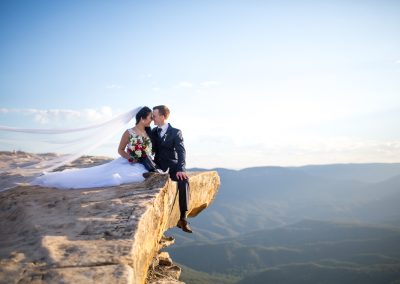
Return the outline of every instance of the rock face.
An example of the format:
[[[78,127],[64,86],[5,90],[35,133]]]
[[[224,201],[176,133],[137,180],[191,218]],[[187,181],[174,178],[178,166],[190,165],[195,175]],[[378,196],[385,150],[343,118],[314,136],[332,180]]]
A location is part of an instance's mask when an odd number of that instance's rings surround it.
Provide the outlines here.
[[[167,254],[158,255],[159,249],[174,242],[163,235],[165,231],[175,226],[179,218],[179,209],[176,184],[166,176],[157,175],[149,178],[144,183],[123,185],[116,187],[74,190],[62,190],[30,186],[22,186],[0,193],[0,283],[145,283],[149,267],[158,261],[171,275],[180,276],[180,269],[172,264]],[[190,172],[190,204],[189,217],[195,217],[212,202],[216,195],[220,181],[217,172]],[[181,283],[166,279],[160,279],[152,283]]]

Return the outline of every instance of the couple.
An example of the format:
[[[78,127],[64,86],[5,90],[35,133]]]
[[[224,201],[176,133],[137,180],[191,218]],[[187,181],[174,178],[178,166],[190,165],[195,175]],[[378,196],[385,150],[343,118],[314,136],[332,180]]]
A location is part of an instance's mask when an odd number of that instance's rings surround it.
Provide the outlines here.
[[[144,107],[139,110],[136,115],[136,123],[134,127],[126,130],[122,136],[118,148],[118,152],[121,157],[103,165],[86,168],[76,169],[69,169],[59,172],[50,172],[36,178],[31,184],[49,187],[54,187],[66,189],[71,188],[89,188],[109,186],[116,186],[124,183],[141,182],[153,172],[164,174],[168,172],[171,179],[177,182],[179,197],[180,219],[177,226],[187,233],[193,233],[187,222],[187,217],[189,201],[189,186],[188,177],[185,171],[185,150],[183,142],[182,132],[178,129],[174,128],[167,122],[170,112],[167,106],[161,105],[153,108],[153,112],[149,107]],[[153,119],[156,127],[151,130],[150,125]],[[154,155],[154,161],[151,156]]]
[[[144,107],[136,114],[136,124],[133,128],[126,130],[121,139],[118,150],[119,155],[132,163],[138,162],[142,163],[149,172],[161,173],[165,173],[169,171],[170,178],[177,182],[179,194],[180,219],[177,226],[187,233],[193,233],[186,220],[186,215],[188,210],[189,196],[189,188],[188,177],[185,171],[185,150],[183,142],[182,132],[178,129],[172,127],[167,121],[170,111],[165,105],[162,105],[153,107],[153,113],[149,107]],[[134,153],[138,152],[142,156],[143,150],[142,144],[145,144],[144,157],[136,157]],[[150,130],[150,124],[153,119],[156,127]],[[143,142],[132,146],[132,141],[139,141]],[[154,162],[151,158],[151,152],[155,153]]]

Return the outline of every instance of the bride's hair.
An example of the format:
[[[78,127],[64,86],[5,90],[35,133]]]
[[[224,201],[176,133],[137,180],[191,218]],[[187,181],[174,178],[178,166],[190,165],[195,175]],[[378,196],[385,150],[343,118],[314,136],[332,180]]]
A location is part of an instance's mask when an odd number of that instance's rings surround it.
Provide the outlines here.
[[[146,119],[148,116],[152,111],[149,107],[145,106],[146,107],[141,108],[137,114],[136,115],[136,126],[140,121],[142,119]]]

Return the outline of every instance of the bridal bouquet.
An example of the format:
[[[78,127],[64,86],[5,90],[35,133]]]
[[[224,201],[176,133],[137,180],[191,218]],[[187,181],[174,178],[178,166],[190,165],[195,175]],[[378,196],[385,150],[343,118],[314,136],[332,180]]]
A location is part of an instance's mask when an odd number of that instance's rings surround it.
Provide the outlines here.
[[[151,147],[151,142],[149,138],[140,136],[131,136],[129,139],[128,148],[127,150],[131,157],[132,158],[138,161],[142,160],[141,159],[151,155],[152,150]]]

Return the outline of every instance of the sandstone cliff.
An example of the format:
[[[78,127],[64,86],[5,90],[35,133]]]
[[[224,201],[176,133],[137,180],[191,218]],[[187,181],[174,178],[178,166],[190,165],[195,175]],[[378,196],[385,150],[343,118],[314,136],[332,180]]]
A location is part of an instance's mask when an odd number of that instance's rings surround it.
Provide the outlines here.
[[[166,176],[154,176],[139,184],[128,184],[116,187],[79,190],[61,190],[28,186],[22,186],[0,193],[0,283],[143,283],[147,282],[170,283],[167,279],[157,279],[153,277],[158,272],[157,264],[164,265],[169,274],[179,277],[179,269],[171,264],[168,255],[158,253],[162,247],[170,244],[174,241],[164,236],[166,230],[176,225],[179,217],[178,197],[175,201],[176,184]],[[209,205],[215,197],[219,186],[219,175],[215,172],[190,173],[190,210],[189,217],[194,217]],[[146,282],[149,266],[153,268],[150,276]]]

